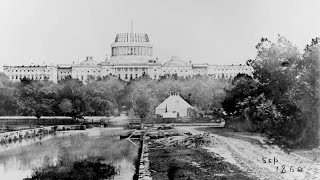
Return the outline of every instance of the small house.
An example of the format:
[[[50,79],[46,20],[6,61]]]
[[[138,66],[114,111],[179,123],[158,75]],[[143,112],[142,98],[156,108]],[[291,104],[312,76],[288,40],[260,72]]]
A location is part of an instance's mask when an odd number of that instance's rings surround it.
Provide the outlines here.
[[[155,110],[155,114],[161,117],[166,118],[172,118],[185,117],[189,117],[190,111],[190,110],[194,108],[180,96],[179,93],[171,93],[169,97],[162,102],[161,104],[157,106]]]

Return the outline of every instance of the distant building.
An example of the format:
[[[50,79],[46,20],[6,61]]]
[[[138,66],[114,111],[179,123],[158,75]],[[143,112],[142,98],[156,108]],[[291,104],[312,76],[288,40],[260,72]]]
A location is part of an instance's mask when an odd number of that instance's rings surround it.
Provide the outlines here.
[[[192,77],[193,75],[192,64],[184,61],[179,58],[180,57],[172,56],[170,61],[165,62],[162,66],[162,71],[163,75],[175,75],[175,74],[180,77],[185,77],[189,76]]]
[[[42,80],[47,79],[56,82],[69,77],[85,82],[105,76],[115,76],[123,80],[127,81],[138,78],[144,75],[149,75],[150,78],[155,79],[159,79],[160,76],[169,75],[175,75],[181,77],[206,76],[213,78],[233,78],[239,73],[244,73],[252,76],[253,68],[246,65],[210,65],[206,63],[200,64],[188,62],[176,56],[172,56],[171,59],[161,64],[158,59],[153,57],[153,45],[150,41],[148,35],[143,33],[122,33],[116,35],[114,43],[111,46],[111,57],[106,59],[104,62],[96,62],[93,58],[88,56],[85,60],[80,63],[51,65],[35,65],[37,64],[14,66],[4,66],[4,72],[12,81],[19,81],[24,77],[35,80]]]
[[[177,93],[172,93],[174,94],[170,94],[170,96],[159,105],[157,106],[155,110],[155,114],[161,117],[166,118],[188,117],[189,117],[190,111],[190,110],[194,108],[187,102]]]
[[[15,81],[19,81],[24,78],[27,78],[33,80],[44,80],[46,79],[55,82],[57,82],[57,66],[53,65],[40,65],[30,64],[30,65],[10,66],[4,65],[3,67],[4,73],[8,76],[10,80]]]

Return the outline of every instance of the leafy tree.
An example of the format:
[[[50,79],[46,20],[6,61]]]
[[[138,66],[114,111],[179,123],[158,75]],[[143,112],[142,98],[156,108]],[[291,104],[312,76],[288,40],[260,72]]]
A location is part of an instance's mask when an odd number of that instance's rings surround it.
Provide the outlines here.
[[[72,111],[73,110],[72,105],[72,101],[70,99],[66,99],[66,98],[62,100],[59,104],[60,105],[58,105],[62,113],[63,111],[64,115],[70,114]]]
[[[264,132],[277,143],[286,145],[288,147],[302,147],[315,146],[319,144],[318,134],[319,129],[319,53],[318,38],[314,39],[311,44],[306,46],[305,53],[301,55],[297,47],[285,38],[279,35],[277,43],[272,43],[266,38],[262,38],[256,47],[258,51],[256,59],[246,62],[254,68],[253,79],[237,76],[233,81],[233,86],[231,90],[227,90],[227,97],[223,103],[225,110],[229,113],[235,112],[249,119],[257,128],[260,132]]]

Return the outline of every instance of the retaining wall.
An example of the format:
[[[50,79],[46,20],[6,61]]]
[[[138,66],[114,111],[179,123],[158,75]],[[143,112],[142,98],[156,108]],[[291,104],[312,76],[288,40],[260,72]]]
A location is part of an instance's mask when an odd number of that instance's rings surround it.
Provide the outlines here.
[[[150,171],[150,166],[149,168],[150,163],[148,157],[148,144],[146,139],[143,139],[142,146],[142,151],[140,160],[139,171],[139,180],[152,180],[151,174]]]
[[[37,128],[31,129],[22,130],[18,131],[14,131],[2,133],[0,135],[0,143],[6,143],[14,141],[21,139],[33,137],[39,136],[43,134],[47,134],[51,133],[55,131],[54,126],[48,126],[46,127]]]

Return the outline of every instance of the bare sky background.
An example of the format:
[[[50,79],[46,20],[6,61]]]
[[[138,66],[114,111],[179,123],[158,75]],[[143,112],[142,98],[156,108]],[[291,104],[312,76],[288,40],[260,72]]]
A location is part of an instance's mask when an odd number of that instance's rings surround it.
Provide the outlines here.
[[[272,40],[276,40],[278,34],[284,35],[301,49],[315,37],[320,35],[320,0],[301,1],[297,0],[185,0],[113,0],[0,0],[0,70],[4,64],[12,65],[27,64],[33,59],[38,62],[45,60],[58,64],[84,60],[86,56],[93,56],[96,61],[104,61],[106,54],[110,54],[110,46],[117,33],[130,32],[130,21],[133,20],[133,31],[147,33],[155,46],[154,51],[155,57],[165,60],[174,55],[184,57],[195,62],[207,62],[211,64],[227,64],[244,63],[247,59],[255,57],[256,51],[255,46],[261,37],[267,37]]]

